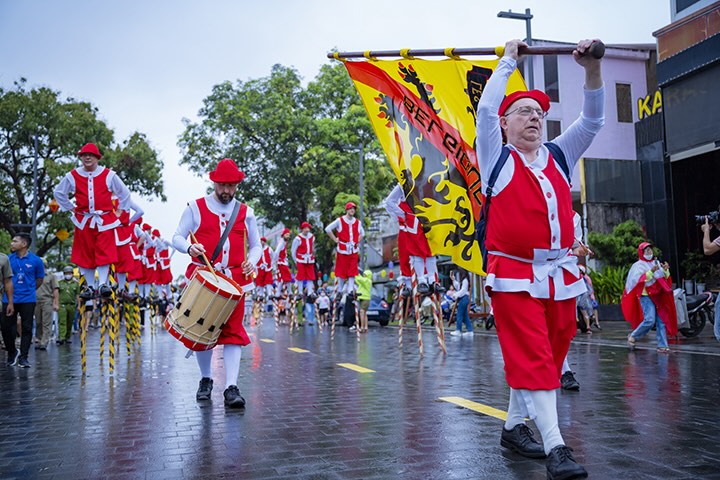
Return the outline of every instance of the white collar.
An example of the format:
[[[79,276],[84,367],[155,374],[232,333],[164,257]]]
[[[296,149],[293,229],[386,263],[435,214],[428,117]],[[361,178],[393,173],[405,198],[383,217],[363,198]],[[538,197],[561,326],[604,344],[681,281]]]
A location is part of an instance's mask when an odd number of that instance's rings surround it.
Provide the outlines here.
[[[84,169],[84,167],[80,167],[76,168],[77,173],[81,176],[86,178],[92,175],[93,177],[97,177],[98,176],[104,171],[105,167],[98,165],[96,169],[92,172],[90,172]]]

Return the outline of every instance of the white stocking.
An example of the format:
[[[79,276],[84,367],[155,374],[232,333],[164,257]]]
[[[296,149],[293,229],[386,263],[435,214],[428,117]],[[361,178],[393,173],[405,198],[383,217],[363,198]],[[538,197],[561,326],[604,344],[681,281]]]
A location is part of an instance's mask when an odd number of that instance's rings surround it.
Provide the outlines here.
[[[427,279],[429,285],[435,282],[437,278],[437,260],[435,256],[425,258],[425,264],[427,272]]]
[[[127,274],[122,272],[118,272],[117,275],[117,280],[118,288],[120,289],[124,289],[125,287],[126,280],[127,276]]]
[[[98,283],[99,285],[106,284],[108,283],[109,271],[109,265],[100,265],[102,266],[97,266],[98,278]]]
[[[237,380],[239,372],[242,350],[240,345],[227,344],[223,346],[224,363],[226,372],[226,388],[232,385],[237,385]]]
[[[517,425],[525,422],[525,415],[524,410],[520,396],[516,390],[511,388],[510,391],[510,396],[508,408],[508,412],[504,427],[508,431],[515,427]]]
[[[97,288],[97,284],[95,282],[95,269],[94,269],[79,267],[79,270],[83,276],[87,285],[93,288]]]
[[[211,366],[212,362],[213,350],[211,349],[209,350],[199,351],[195,352],[195,354],[200,371],[203,378],[212,378],[212,371]]]

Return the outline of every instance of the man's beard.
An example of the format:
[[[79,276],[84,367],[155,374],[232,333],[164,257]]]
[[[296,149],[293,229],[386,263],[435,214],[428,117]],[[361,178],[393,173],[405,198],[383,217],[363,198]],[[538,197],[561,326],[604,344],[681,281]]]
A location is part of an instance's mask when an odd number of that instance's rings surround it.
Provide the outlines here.
[[[227,194],[224,193],[217,196],[219,201],[223,204],[227,204],[230,203],[234,196]]]

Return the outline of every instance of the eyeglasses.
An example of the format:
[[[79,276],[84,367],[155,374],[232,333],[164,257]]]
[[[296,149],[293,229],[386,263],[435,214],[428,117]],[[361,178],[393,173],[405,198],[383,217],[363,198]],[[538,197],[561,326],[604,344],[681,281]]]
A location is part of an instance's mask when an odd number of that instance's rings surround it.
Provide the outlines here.
[[[545,118],[548,113],[541,109],[528,106],[521,106],[509,112],[505,113],[504,117],[514,113],[517,113],[522,116],[527,117],[531,116],[533,113],[537,114],[541,118]]]

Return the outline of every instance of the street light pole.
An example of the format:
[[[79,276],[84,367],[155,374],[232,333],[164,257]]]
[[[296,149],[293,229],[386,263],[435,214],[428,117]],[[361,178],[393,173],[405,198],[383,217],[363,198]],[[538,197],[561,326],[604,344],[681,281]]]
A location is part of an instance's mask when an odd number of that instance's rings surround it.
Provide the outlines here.
[[[533,16],[530,9],[526,8],[524,14],[512,12],[512,10],[502,11],[496,15],[500,18],[505,18],[523,20],[526,22],[526,37],[525,41],[528,46],[532,46],[531,20]],[[526,61],[528,62],[528,86],[530,90],[534,89],[534,82],[533,61],[532,57],[526,57]]]
[[[37,233],[36,229],[37,225],[38,197],[38,141],[37,134],[34,135],[34,152],[33,175],[33,199],[31,223],[32,227],[31,234],[33,250],[37,249]]]
[[[361,144],[359,150],[359,196],[360,194],[359,217],[360,224],[364,229],[364,145]],[[365,238],[363,237],[360,243],[360,273],[364,272],[365,268]]]

